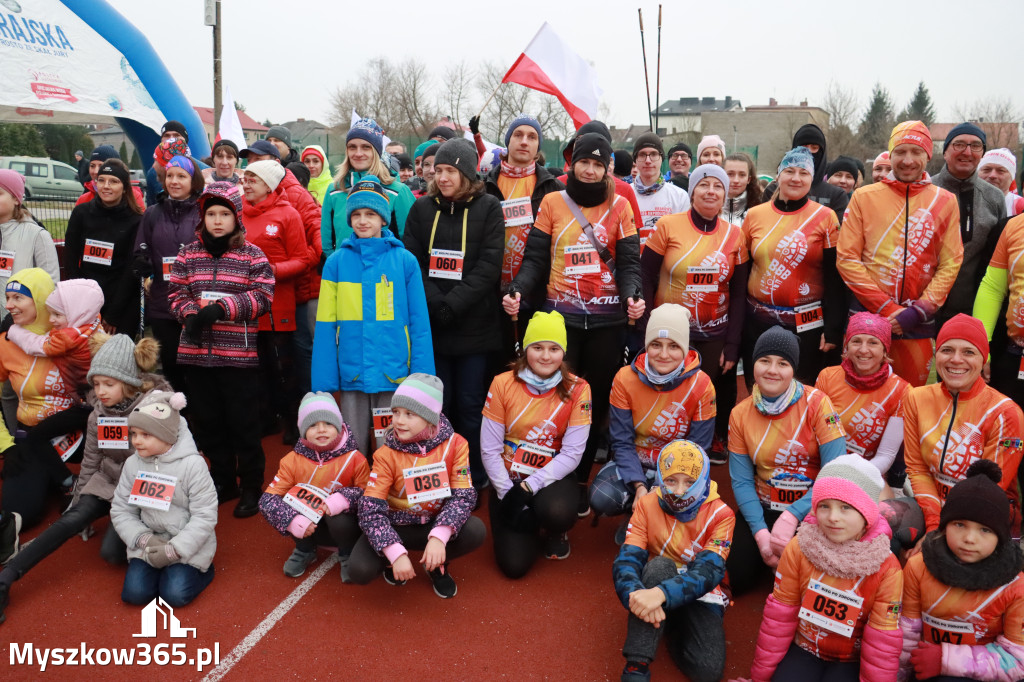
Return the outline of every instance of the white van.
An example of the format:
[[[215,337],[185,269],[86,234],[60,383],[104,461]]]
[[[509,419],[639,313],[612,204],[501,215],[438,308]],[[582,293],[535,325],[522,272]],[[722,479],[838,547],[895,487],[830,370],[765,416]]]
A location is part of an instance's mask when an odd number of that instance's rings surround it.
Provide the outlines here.
[[[13,170],[24,176],[26,181],[26,199],[66,200],[74,201],[84,192],[84,186],[77,180],[78,170],[67,164],[44,157],[0,156],[0,168]]]

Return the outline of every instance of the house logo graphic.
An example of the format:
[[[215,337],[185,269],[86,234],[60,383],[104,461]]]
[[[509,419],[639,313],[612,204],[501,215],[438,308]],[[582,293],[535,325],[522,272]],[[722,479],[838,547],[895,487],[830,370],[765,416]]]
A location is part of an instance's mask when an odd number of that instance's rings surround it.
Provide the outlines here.
[[[196,628],[185,628],[181,627],[179,620],[173,613],[173,608],[166,603],[162,598],[156,597],[142,609],[141,624],[141,632],[132,636],[138,638],[151,638],[157,636],[158,624],[158,615],[162,616],[163,630],[167,631],[170,637],[177,638],[187,638],[191,632],[192,639],[196,637]]]

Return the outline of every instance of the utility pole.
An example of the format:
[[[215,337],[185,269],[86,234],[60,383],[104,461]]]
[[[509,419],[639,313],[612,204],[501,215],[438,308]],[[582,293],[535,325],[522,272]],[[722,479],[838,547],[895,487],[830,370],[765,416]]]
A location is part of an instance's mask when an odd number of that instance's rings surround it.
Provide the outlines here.
[[[213,27],[213,72],[214,104],[213,118],[214,140],[219,133],[219,122],[223,104],[222,99],[221,41],[221,0],[205,0],[204,9],[204,23]]]

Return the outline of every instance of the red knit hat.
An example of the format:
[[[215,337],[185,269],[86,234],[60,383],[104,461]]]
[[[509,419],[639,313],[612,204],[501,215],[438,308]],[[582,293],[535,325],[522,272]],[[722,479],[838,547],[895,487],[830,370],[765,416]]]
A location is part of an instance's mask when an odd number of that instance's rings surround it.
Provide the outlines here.
[[[323,153],[315,147],[310,146],[303,149],[300,156],[300,160],[304,160],[307,155],[312,155],[317,156],[320,160],[322,164],[326,162],[326,160]]]
[[[936,342],[936,351],[947,341],[953,339],[963,340],[973,345],[987,358],[989,354],[989,344],[987,334],[982,321],[961,312],[946,322],[939,331]]]
[[[844,348],[852,337],[859,334],[865,334],[873,336],[883,343],[886,353],[890,353],[892,328],[890,322],[885,318],[879,315],[865,311],[856,313],[849,320],[844,341]]]
[[[931,159],[933,154],[933,143],[931,135],[926,125],[920,121],[906,121],[898,124],[893,128],[890,138],[888,152],[892,153],[896,146],[903,144],[913,144],[918,146],[925,150],[929,159]]]

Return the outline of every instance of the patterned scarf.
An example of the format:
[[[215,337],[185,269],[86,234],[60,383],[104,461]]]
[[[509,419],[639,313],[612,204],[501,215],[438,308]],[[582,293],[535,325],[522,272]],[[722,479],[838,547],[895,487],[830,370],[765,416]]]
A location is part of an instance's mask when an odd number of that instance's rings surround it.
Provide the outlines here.
[[[441,414],[440,419],[433,436],[424,440],[417,440],[406,442],[400,442],[393,430],[389,429],[385,438],[385,446],[397,451],[417,455],[422,455],[434,449],[454,435],[454,430],[445,415]],[[428,430],[435,430],[428,426]]]
[[[785,393],[773,399],[769,400],[762,395],[760,389],[755,385],[752,392],[752,397],[755,407],[762,415],[769,416],[776,416],[782,413],[799,400],[803,393],[803,386],[801,382],[792,379],[790,386]]]
[[[849,358],[844,358],[840,364],[845,373],[847,382],[856,389],[864,391],[869,391],[874,390],[882,386],[889,377],[892,371],[888,363],[883,362],[879,370],[869,375],[858,375]]]
[[[635,177],[632,184],[635,192],[641,195],[651,195],[659,191],[664,185],[664,177],[659,174],[656,179],[655,182],[650,185],[644,185],[640,179],[639,175]]]
[[[533,162],[528,166],[524,168],[510,165],[507,161],[503,160],[501,162],[500,171],[501,175],[516,179],[527,177],[536,173],[536,163]]]

